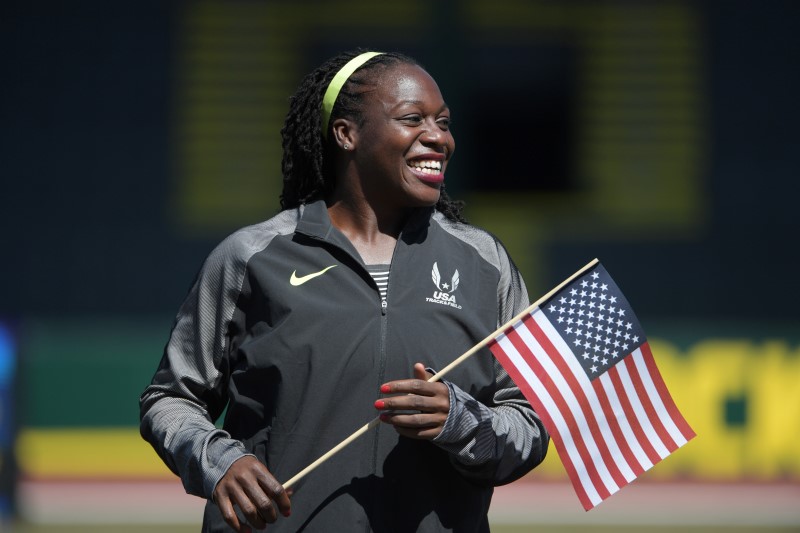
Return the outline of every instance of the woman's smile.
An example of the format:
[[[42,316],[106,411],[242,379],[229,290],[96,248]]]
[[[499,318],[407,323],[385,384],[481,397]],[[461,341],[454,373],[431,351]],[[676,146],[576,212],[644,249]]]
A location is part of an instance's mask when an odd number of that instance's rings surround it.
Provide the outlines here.
[[[444,182],[443,162],[445,158],[442,154],[429,154],[431,155],[420,156],[411,160],[407,161],[407,165],[418,179],[430,183],[438,184]]]

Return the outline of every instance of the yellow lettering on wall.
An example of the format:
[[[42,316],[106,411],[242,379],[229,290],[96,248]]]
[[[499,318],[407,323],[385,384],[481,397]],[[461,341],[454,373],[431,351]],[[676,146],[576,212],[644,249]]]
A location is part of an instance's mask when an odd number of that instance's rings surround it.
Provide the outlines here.
[[[740,476],[743,470],[743,455],[746,451],[746,426],[728,427],[725,422],[725,398],[730,397],[741,397],[745,392],[745,378],[751,370],[752,342],[740,340],[708,340],[696,344],[689,352],[689,363],[684,379],[691,388],[691,402],[684,407],[686,415],[694,421],[694,428],[699,436],[691,443],[692,471],[693,476],[715,479],[734,479]]]
[[[765,343],[758,356],[750,365],[747,378],[750,402],[746,448],[743,454],[745,461],[743,474],[748,478],[765,479],[800,478],[800,353],[792,353],[784,342],[773,341]]]

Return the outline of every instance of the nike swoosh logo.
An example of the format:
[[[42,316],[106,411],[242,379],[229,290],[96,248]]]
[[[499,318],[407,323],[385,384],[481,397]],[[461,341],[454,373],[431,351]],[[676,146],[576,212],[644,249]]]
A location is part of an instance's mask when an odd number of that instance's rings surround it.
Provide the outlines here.
[[[314,278],[320,276],[329,270],[338,265],[332,265],[322,270],[309,274],[299,277],[296,276],[296,269],[292,274],[289,281],[292,286],[297,286],[301,285]]]

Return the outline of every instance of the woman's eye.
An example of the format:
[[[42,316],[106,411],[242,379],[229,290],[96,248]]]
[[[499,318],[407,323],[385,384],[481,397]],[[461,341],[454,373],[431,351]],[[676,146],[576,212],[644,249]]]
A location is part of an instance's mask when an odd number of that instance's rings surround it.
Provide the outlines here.
[[[437,123],[442,129],[447,130],[450,128],[451,123],[451,119],[449,117],[445,117],[437,120]]]
[[[402,120],[406,122],[413,123],[419,123],[422,121],[422,117],[419,115],[408,115],[403,117],[402,116]]]

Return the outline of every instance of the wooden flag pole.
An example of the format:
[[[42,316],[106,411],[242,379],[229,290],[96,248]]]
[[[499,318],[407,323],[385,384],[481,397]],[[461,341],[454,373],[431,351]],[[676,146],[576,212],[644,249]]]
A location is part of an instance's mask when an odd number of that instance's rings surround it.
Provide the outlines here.
[[[597,264],[599,260],[595,258],[528,307],[452,362],[429,379],[428,382],[438,382],[442,377],[488,344],[508,327],[515,323],[551,297],[576,278]],[[380,418],[376,417],[368,423],[363,426],[283,484],[284,489],[290,488],[298,481],[359,437],[380,423]]]

